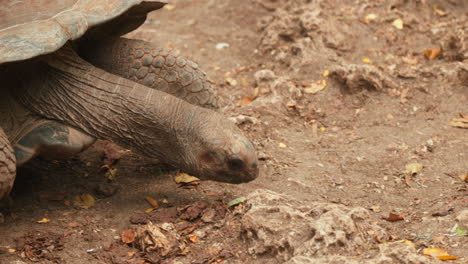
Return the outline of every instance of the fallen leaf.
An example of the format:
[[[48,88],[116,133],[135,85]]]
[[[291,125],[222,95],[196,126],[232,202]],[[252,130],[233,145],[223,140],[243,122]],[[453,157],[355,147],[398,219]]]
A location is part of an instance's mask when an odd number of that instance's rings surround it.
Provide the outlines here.
[[[369,23],[375,20],[375,18],[376,20],[378,16],[376,14],[372,14],[373,13],[366,15],[366,16],[363,21],[368,24]]]
[[[9,248],[8,251],[10,253],[15,253],[16,251],[16,249]]]
[[[458,257],[452,256],[445,251],[441,249],[437,248],[424,248],[423,250],[423,254],[428,256],[435,257],[441,260],[454,260],[458,259]]]
[[[196,235],[188,235],[188,238],[190,242],[194,243],[198,243],[198,236]]]
[[[464,173],[466,174],[459,175],[459,177],[462,181],[467,182],[468,182],[468,172]]]
[[[101,168],[107,168],[107,170],[105,174],[105,177],[110,181],[115,181],[118,174],[118,170],[116,168],[112,168],[107,165],[105,165]]]
[[[391,222],[399,221],[404,220],[404,219],[403,215],[399,214],[397,214],[390,212],[388,217],[386,218],[382,218],[384,219]]]
[[[435,7],[433,7],[434,12],[438,15],[441,16],[445,16],[449,13],[439,8]]]
[[[433,49],[428,49],[424,50],[424,56],[429,60],[433,60],[437,58],[441,53],[441,48],[431,48]]]
[[[234,79],[229,77],[225,79],[226,83],[230,85],[231,86],[235,86],[237,85],[237,81]]]
[[[76,195],[74,198],[73,196],[73,203],[75,207],[83,208],[84,209],[88,209],[93,206],[95,205],[95,199],[92,195],[88,194],[84,194],[80,195]]]
[[[133,230],[122,231],[121,238],[122,242],[127,244],[132,243],[135,241],[136,237],[136,232]]]
[[[68,207],[69,206],[71,205],[70,201],[68,200],[64,200],[64,205]]]
[[[242,106],[247,104],[251,102],[257,98],[259,93],[259,88],[257,88],[259,87],[255,88],[252,95],[243,99],[240,103],[239,105]]]
[[[362,62],[367,64],[371,63],[371,62],[370,58],[366,57],[365,56],[362,60]]]
[[[47,218],[44,218],[36,222],[40,224],[49,223],[51,220]]]
[[[453,127],[464,128],[468,128],[468,117],[465,117],[465,116],[461,118],[455,118],[450,121],[450,125]]]
[[[324,71],[322,75],[324,77],[328,77],[330,73],[329,70],[324,70]]]
[[[157,201],[151,197],[150,196],[146,196],[145,199],[154,209],[157,209],[159,206]]]
[[[176,183],[180,183],[184,184],[191,183],[196,181],[200,181],[200,179],[196,177],[190,175],[186,173],[180,172],[178,172],[174,179]]]
[[[457,227],[456,231],[455,229],[455,234],[458,236],[462,237],[464,236],[468,236],[468,229],[466,228],[461,227]]]
[[[245,202],[246,198],[244,197],[239,197],[233,200],[228,203],[228,207],[232,207],[233,206],[238,205]]]
[[[402,19],[398,18],[399,19],[395,19],[392,23],[392,25],[396,28],[401,30],[402,28],[403,30],[404,24],[404,23]]]
[[[146,213],[150,213],[156,209],[154,208],[149,208],[144,211]]]
[[[413,175],[417,174],[422,171],[423,167],[423,165],[419,163],[410,163],[412,164],[407,164],[405,167],[406,171],[409,175]]]
[[[311,83],[310,86],[304,89],[304,92],[308,94],[315,94],[322,90],[326,88],[327,84],[326,80],[322,80],[320,81]]]
[[[287,146],[287,145],[283,143],[279,143],[278,146],[280,148],[286,148]]]
[[[166,4],[163,8],[169,11],[173,10],[176,6],[172,4]]]

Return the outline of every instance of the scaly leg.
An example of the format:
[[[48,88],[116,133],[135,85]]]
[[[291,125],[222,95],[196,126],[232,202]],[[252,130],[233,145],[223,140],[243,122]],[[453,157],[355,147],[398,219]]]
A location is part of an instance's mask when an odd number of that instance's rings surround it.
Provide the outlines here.
[[[14,150],[18,167],[24,164],[35,157],[39,156],[45,159],[66,159],[86,149],[95,142],[96,139],[74,128],[55,121],[48,121],[40,121],[17,142],[14,147]]]
[[[0,201],[1,201],[7,198],[12,188],[13,184],[16,174],[16,161],[13,150],[12,146],[11,146],[7,137],[2,128],[0,128]]]
[[[199,68],[197,64],[178,55],[172,50],[160,47],[156,44],[145,41],[121,38],[112,39],[98,42],[90,41],[87,46],[86,44],[80,46],[80,55],[96,66],[109,72],[131,80],[154,89],[166,92],[193,104],[208,108],[218,108],[218,99],[215,91],[208,80],[205,73]]]

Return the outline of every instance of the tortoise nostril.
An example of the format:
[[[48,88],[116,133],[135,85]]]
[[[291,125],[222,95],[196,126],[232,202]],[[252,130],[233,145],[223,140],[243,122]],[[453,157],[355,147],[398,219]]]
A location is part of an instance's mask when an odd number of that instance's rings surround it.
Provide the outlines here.
[[[232,158],[228,161],[228,165],[231,170],[242,170],[244,167],[244,161],[236,157],[237,158]]]

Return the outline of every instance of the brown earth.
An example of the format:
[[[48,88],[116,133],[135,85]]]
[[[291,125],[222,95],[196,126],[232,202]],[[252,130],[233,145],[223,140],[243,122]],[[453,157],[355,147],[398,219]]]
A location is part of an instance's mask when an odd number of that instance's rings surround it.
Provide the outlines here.
[[[195,188],[179,188],[165,168],[150,160],[126,152],[115,167],[119,172],[115,183],[108,183],[101,169],[104,141],[72,160],[56,162],[37,161],[20,171],[13,194],[14,206],[0,226],[0,263],[219,263],[283,263],[290,259],[296,263],[353,263],[362,259],[372,259],[383,242],[406,240],[414,242],[416,251],[398,247],[387,255],[383,249],[378,252],[390,258],[389,263],[436,263],[422,255],[422,249],[428,247],[441,248],[460,258],[449,263],[466,263],[468,256],[468,237],[453,235],[453,226],[463,226],[462,211],[468,209],[467,183],[458,177],[468,173],[468,130],[451,126],[449,121],[468,113],[468,3],[463,0],[378,1],[242,0],[178,0],[166,8],[151,14],[147,22],[129,37],[152,41],[176,49],[202,66],[219,89],[225,116],[233,118],[255,143],[261,160],[261,174],[255,182],[239,185],[203,182]],[[353,208],[361,207],[366,230],[377,229],[374,240],[348,247],[355,239],[349,236],[330,253],[317,248],[316,253],[304,252],[291,240],[284,247],[277,244],[282,239],[280,231],[261,234],[253,230],[275,219],[283,204],[291,204],[288,216],[324,207],[319,216],[334,210],[355,220]],[[174,247],[145,252],[140,240],[127,244],[122,243],[122,234],[132,242],[132,231],[139,237],[149,229],[165,234],[169,245]],[[98,198],[96,205],[88,209],[76,209],[63,203],[81,193],[90,193]],[[290,232],[305,232],[298,218],[277,218]],[[262,200],[262,195],[277,197],[265,206],[267,214],[251,217]],[[225,210],[228,201],[246,195],[252,202]],[[159,201],[161,208],[145,215],[149,205],[144,199],[148,195]],[[423,164],[423,170],[410,176],[404,166],[412,163]],[[307,257],[323,257],[320,252],[334,256],[321,262],[312,262]],[[390,211],[402,216],[402,221],[387,221]],[[116,190],[116,194],[94,191],[98,188]],[[47,224],[36,223],[43,218],[51,219]],[[262,236],[273,240],[268,247]],[[335,228],[348,226],[337,222]],[[259,97],[251,101],[256,90]],[[398,18],[404,23],[399,29]]]

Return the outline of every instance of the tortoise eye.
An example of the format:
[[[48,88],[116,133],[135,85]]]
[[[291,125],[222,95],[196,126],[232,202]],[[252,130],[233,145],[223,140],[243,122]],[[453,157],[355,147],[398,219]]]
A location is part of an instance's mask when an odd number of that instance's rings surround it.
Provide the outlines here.
[[[244,167],[244,161],[236,157],[232,158],[230,158],[228,162],[228,165],[230,169],[235,171],[242,170]]]

